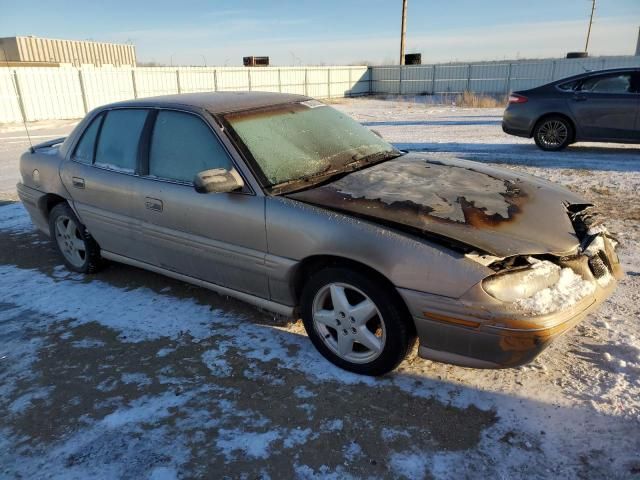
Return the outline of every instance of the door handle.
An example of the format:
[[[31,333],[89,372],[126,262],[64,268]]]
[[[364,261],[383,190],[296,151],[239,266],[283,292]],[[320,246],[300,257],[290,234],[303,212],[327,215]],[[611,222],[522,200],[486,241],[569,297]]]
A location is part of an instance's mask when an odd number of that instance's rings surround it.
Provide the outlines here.
[[[145,207],[150,210],[152,210],[158,212],[162,212],[163,208],[163,203],[161,200],[150,197],[146,197],[145,200]]]
[[[86,188],[85,187],[85,182],[83,178],[77,177],[72,177],[72,185],[77,188],[82,189]]]
[[[577,94],[573,96],[573,100],[579,102],[586,101],[587,99],[588,98],[584,95],[581,95]]]

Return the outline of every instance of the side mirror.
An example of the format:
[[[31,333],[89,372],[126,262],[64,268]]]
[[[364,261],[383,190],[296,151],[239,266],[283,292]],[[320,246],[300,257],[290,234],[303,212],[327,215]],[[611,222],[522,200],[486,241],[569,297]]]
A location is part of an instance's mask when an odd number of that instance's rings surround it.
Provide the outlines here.
[[[372,132],[380,138],[382,139],[383,137],[381,133],[377,130],[373,129],[371,129]]]
[[[194,180],[195,190],[200,193],[229,193],[243,188],[244,184],[242,178],[234,168],[228,170],[220,168],[203,171],[197,174]]]

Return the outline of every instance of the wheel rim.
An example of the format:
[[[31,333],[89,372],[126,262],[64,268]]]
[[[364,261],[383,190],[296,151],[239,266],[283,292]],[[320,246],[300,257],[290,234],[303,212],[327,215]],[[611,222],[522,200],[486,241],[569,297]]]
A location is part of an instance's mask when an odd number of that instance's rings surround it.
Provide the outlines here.
[[[82,237],[78,227],[74,220],[69,217],[61,214],[55,221],[55,230],[57,243],[64,257],[73,265],[80,268],[84,265],[86,257],[86,244]]]
[[[538,137],[541,143],[548,147],[558,147],[564,144],[568,137],[568,128],[562,121],[556,120],[546,121],[540,128]]]
[[[373,301],[359,289],[344,283],[332,283],[325,286],[317,292],[313,302],[312,311],[314,328],[326,346],[342,359],[354,363],[368,363],[379,357],[383,350],[386,342],[386,330],[381,314]]]

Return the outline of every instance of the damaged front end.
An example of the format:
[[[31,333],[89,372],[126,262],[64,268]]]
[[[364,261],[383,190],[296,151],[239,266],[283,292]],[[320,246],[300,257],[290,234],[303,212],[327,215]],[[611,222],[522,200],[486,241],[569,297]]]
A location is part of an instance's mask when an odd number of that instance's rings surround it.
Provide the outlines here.
[[[419,353],[421,357],[477,368],[494,368],[518,366],[533,360],[553,339],[567,331],[610,296],[623,272],[616,251],[618,240],[604,226],[594,206],[589,204],[566,204],[566,210],[580,243],[575,252],[569,255],[525,255],[500,258],[474,253],[465,256],[496,271],[473,287],[454,303],[403,293],[404,297],[412,308],[421,343]]]

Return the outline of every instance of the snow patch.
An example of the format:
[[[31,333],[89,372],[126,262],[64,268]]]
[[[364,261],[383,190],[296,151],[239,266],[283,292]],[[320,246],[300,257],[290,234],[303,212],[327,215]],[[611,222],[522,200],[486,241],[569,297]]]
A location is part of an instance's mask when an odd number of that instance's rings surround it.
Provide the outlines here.
[[[34,232],[36,229],[22,203],[13,203],[5,206],[0,206],[0,231],[8,232],[12,234],[22,234]]]
[[[557,282],[550,287],[542,289],[528,298],[516,300],[514,303],[517,307],[528,313],[539,315],[551,313],[556,311],[568,309],[587,296],[593,294],[596,288],[594,283],[586,280],[569,268],[562,268]],[[557,268],[558,267],[546,261],[541,263],[548,263]],[[551,268],[549,267],[539,267],[542,268]]]

